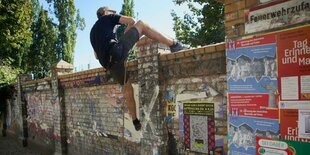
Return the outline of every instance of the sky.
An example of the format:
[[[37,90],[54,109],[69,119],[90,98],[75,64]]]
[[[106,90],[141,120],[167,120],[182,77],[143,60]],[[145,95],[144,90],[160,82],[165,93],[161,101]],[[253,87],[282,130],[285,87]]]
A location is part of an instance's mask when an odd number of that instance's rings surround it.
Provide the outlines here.
[[[77,37],[75,50],[74,55],[74,63],[75,71],[87,70],[89,68],[97,68],[101,66],[94,56],[92,47],[91,46],[89,38],[90,31],[93,25],[97,21],[96,13],[97,9],[102,6],[106,6],[117,11],[118,14],[121,11],[123,0],[75,0],[75,4],[76,8],[80,10],[80,14],[85,20],[86,26],[83,31],[77,30]],[[173,9],[177,14],[182,15],[187,9],[186,5],[176,5],[170,0],[134,0],[135,5],[134,9],[137,19],[142,20],[157,30],[171,37],[175,37],[175,34],[173,30],[173,22],[172,18],[170,14]],[[41,4],[47,7],[45,0],[40,0]]]

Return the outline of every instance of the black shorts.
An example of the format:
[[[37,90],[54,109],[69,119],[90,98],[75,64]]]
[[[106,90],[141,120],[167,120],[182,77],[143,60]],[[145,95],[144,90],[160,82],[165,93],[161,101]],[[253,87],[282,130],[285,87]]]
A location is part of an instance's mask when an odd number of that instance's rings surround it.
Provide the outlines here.
[[[128,80],[128,74],[126,74],[126,81],[125,80],[125,61],[126,61],[130,51],[138,40],[139,40],[139,34],[138,30],[134,27],[132,28],[120,38],[119,42],[115,44],[114,45],[111,49],[110,52],[111,58],[112,56],[110,67],[106,69],[109,71],[109,72],[112,78],[118,82],[119,84],[124,85],[124,81],[125,82]]]

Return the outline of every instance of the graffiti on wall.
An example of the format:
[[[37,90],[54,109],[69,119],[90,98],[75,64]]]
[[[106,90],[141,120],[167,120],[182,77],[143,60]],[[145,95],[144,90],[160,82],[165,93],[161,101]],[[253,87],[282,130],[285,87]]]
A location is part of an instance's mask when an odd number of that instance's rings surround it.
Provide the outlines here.
[[[176,115],[176,103],[174,99],[175,98],[175,94],[174,94],[173,90],[169,89],[170,90],[167,90],[165,94],[164,99],[165,104],[167,104],[166,113],[167,116],[171,118],[175,117]]]
[[[50,100],[51,96],[48,92],[37,92],[33,93],[29,93],[25,94],[27,103],[27,111],[28,117],[27,117],[29,133],[32,138],[40,139],[42,141],[46,144],[53,144],[55,140],[60,142],[60,136],[55,133],[53,123],[56,118],[55,117],[54,106]]]
[[[64,88],[72,88],[84,86],[91,86],[100,84],[101,80],[102,77],[98,75],[92,77],[82,78],[77,80],[73,80],[61,82],[61,86]]]
[[[141,131],[136,131],[133,125],[131,115],[129,113],[128,109],[125,109],[124,113],[124,117],[118,118],[118,122],[124,126],[124,135],[127,140],[134,142],[140,142],[142,137]],[[139,85],[137,84],[132,84],[134,92],[134,97],[136,105],[136,115],[139,116]],[[124,104],[125,106],[127,105],[125,104]]]
[[[12,110],[11,115],[12,113],[11,118],[12,116],[11,120],[11,124],[12,124],[11,128],[16,131],[19,135],[22,135],[22,119],[20,113],[21,115],[21,111],[20,106],[19,107],[16,99],[12,100],[10,100],[11,106],[11,112]]]
[[[69,137],[68,140],[72,143],[77,143],[79,138],[77,137],[91,137],[94,141],[101,137],[106,137],[114,139],[117,137],[122,137],[122,133],[124,132],[124,138],[130,141],[135,142],[140,142],[141,136],[141,131],[137,132],[134,127],[132,123],[132,119],[130,115],[127,107],[124,100],[123,87],[116,85],[107,85],[103,86],[88,87],[69,89],[65,91],[65,102],[67,106],[67,120]],[[139,107],[138,92],[138,84],[133,84],[134,89],[135,99],[137,104],[137,108]]]
[[[157,135],[156,130],[152,121],[150,118],[150,115],[153,109],[157,98],[159,93],[159,86],[157,86],[159,85],[155,86],[150,102],[149,106],[144,106],[143,109],[144,117],[145,121],[142,128],[142,131],[146,131],[146,128],[148,124],[151,129],[151,131],[155,137]]]

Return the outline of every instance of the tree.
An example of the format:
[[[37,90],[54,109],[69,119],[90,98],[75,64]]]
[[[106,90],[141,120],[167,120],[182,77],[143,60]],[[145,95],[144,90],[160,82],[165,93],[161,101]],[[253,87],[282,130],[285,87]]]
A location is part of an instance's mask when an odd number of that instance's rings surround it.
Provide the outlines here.
[[[12,67],[11,62],[12,64],[12,59],[8,58],[6,59],[4,59],[0,60],[0,90],[3,87],[5,87],[12,84],[16,82],[17,75],[22,71],[18,68]]]
[[[57,36],[57,29],[56,25],[52,22],[52,19],[48,17],[48,12],[41,7],[39,14],[38,19],[33,25],[33,42],[30,48],[30,50],[27,57],[26,56],[28,66],[27,68],[27,72],[30,73],[34,74],[35,79],[36,78],[43,78],[48,75],[50,68],[53,64],[57,62],[57,54],[56,50]],[[35,59],[33,59],[33,56],[35,56]]]
[[[74,0],[46,0],[48,3],[53,4],[54,12],[55,15],[58,20],[58,29],[59,31],[57,45],[57,53],[58,53],[57,57],[58,59],[62,59],[70,63],[73,63],[73,56],[76,40],[76,29],[79,28],[82,30],[84,29],[85,25],[84,19],[79,15],[79,11],[76,11],[75,7]]]
[[[10,65],[14,67],[18,67],[23,68],[22,61],[25,54],[29,49],[32,39],[31,25],[32,23],[32,5],[31,0],[0,0],[0,43],[1,41],[0,48],[0,58],[3,60],[9,59],[11,61]]]
[[[122,5],[122,9],[120,13],[122,15],[129,16],[134,18],[134,11],[133,9],[134,5],[134,1],[132,0],[124,0],[124,4]],[[127,27],[127,25],[123,24],[122,25],[118,27],[116,31],[117,33],[117,38],[119,39],[123,36],[124,32]]]
[[[122,15],[129,16],[134,18],[135,16],[134,17],[134,12],[133,8],[134,6],[134,0],[124,0],[124,4],[122,5],[122,9],[120,13]],[[126,28],[127,28],[127,25],[123,24],[119,26],[116,31],[118,41],[121,37],[122,37],[124,33]],[[134,47],[130,52],[129,56],[128,57],[129,62],[131,60],[137,59],[136,58],[136,50]]]
[[[224,23],[224,7],[222,3],[217,0],[174,0],[174,4],[180,5],[186,3],[192,13],[193,14],[185,14],[182,20],[173,10],[171,14],[174,22],[174,30],[176,34],[177,39],[183,42],[192,46],[206,45],[207,44],[220,42],[224,41],[225,34]],[[197,7],[198,5],[203,7],[200,9]]]
[[[41,4],[40,6],[39,0],[31,0],[32,2],[32,9],[33,9],[32,13],[33,17],[32,16],[33,20],[33,24],[32,25],[34,25],[34,23],[38,20],[40,12],[41,12]]]

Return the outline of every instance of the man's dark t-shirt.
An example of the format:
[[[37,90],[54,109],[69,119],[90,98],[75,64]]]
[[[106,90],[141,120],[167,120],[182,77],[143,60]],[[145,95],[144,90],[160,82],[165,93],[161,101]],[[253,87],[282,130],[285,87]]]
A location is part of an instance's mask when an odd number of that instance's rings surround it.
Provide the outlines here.
[[[92,28],[90,34],[90,38],[92,46],[98,57],[99,61],[103,67],[107,68],[108,63],[110,58],[109,57],[109,49],[110,49],[112,45],[111,41],[116,40],[116,36],[113,30],[115,26],[119,24],[120,15],[112,14],[110,15],[105,15],[99,18]]]

